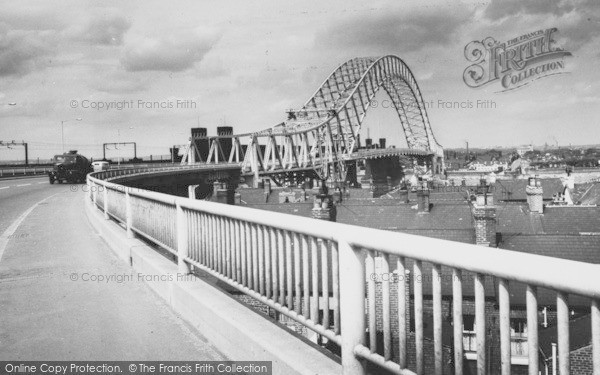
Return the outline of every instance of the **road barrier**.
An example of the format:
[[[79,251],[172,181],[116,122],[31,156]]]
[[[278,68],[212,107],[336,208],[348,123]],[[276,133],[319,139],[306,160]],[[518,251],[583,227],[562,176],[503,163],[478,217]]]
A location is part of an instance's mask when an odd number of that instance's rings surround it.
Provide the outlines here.
[[[99,172],[88,175],[89,198],[106,218],[121,222],[129,235],[146,238],[175,256],[180,273],[189,273],[193,267],[203,270],[341,346],[343,374],[367,374],[367,362],[398,374],[425,374],[423,278],[430,278],[433,310],[433,370],[427,373],[442,374],[444,363],[442,341],[442,275],[451,273],[454,372],[464,374],[463,293],[467,285],[474,287],[475,331],[468,339],[469,348],[476,356],[478,374],[487,374],[489,365],[488,330],[486,324],[485,288],[489,288],[488,278],[494,282],[499,310],[500,351],[502,374],[510,374],[512,357],[517,343],[520,354],[527,353],[529,374],[538,374],[540,360],[538,344],[538,288],[550,289],[556,296],[557,317],[558,367],[560,374],[570,374],[569,315],[568,296],[572,294],[588,298],[591,311],[592,353],[594,374],[600,375],[600,274],[598,265],[348,225],[283,214],[179,197],[138,189],[132,189],[106,180],[111,178],[142,173],[153,173],[158,170],[131,169]],[[510,337],[511,289],[510,283],[521,284],[526,297],[527,339],[517,342]],[[377,279],[366,275],[388,274],[395,267],[397,275],[412,275],[397,278],[397,292],[392,292],[390,278],[381,278],[381,293],[376,293]],[[409,338],[414,336],[414,372],[409,370]],[[376,330],[380,321],[383,333],[383,348],[377,348]],[[414,309],[410,309],[410,295],[404,291],[409,283],[413,286]],[[391,293],[397,293],[397,311],[392,311]],[[408,313],[414,315],[414,333],[410,330]],[[397,322],[391,322],[395,313]]]

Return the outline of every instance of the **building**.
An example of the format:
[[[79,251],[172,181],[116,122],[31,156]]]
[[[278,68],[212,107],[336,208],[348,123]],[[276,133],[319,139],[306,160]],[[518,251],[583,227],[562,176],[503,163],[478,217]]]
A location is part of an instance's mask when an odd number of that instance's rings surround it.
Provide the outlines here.
[[[528,152],[532,152],[534,150],[532,145],[530,144],[528,145],[524,145],[517,147],[517,149],[516,150],[519,155],[519,156],[523,157],[524,154]]]
[[[500,180],[488,186],[442,186],[413,192],[395,188],[376,199],[370,189],[352,189],[335,191],[331,195],[332,204],[321,210],[335,209],[335,216],[329,210],[323,218],[344,223],[479,245],[591,263],[600,263],[600,207],[558,204],[554,195],[564,189],[561,179],[531,179]],[[316,190],[304,188],[272,189],[239,189],[238,203],[244,206],[302,216],[314,216]],[[513,374],[526,374],[528,361],[526,305],[525,300],[525,286],[511,282],[511,341]],[[491,278],[485,278],[486,320],[489,347],[486,352],[489,374],[499,373],[500,363],[499,313],[497,298],[497,286]],[[474,287],[472,274],[463,273],[463,341],[466,365],[474,370],[476,362]],[[540,346],[542,350],[540,368],[551,365],[552,330],[555,331],[556,295],[540,289],[538,297],[540,323],[539,332]],[[442,266],[442,310],[445,317],[443,332],[443,348],[448,361],[452,361],[452,275],[450,270]],[[425,351],[431,350],[433,318],[431,280],[423,278],[425,339]],[[589,302],[576,296],[569,296],[569,302],[574,324],[589,315]],[[572,345],[573,368],[587,368],[589,350],[583,338],[581,345]],[[423,275],[431,275],[431,265],[423,263]],[[407,315],[412,316],[412,303]],[[515,265],[515,267],[529,267],[532,265]],[[398,296],[392,289],[391,296]],[[409,261],[407,269],[413,269]],[[425,367],[432,366],[426,360]],[[397,315],[391,319],[397,321]]]

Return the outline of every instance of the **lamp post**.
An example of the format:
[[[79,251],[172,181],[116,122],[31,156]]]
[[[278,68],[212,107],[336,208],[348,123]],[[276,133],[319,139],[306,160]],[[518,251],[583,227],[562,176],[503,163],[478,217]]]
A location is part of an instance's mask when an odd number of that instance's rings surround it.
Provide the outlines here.
[[[61,131],[62,149],[63,154],[65,150],[64,135],[64,124],[65,122],[74,121],[82,121],[82,118],[75,118],[77,119],[67,120],[61,120]]]

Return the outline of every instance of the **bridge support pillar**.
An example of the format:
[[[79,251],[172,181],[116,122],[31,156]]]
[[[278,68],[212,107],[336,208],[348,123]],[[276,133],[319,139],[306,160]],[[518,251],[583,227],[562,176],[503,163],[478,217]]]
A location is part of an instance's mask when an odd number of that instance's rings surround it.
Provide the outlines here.
[[[365,174],[361,181],[362,184],[372,180],[373,197],[378,197],[388,192],[394,188],[400,185],[404,174],[402,166],[398,157],[386,157],[382,158],[365,160]]]
[[[435,175],[440,174],[439,165],[437,156],[433,155],[432,158],[431,164],[432,166],[432,175]]]
[[[215,202],[233,205],[235,204],[235,189],[233,185],[226,183],[215,181],[213,184],[213,194],[211,200]]]
[[[188,188],[188,198],[192,199],[196,199],[196,188],[200,185],[189,185]]]
[[[439,157],[439,156],[437,157],[439,169],[439,174],[444,174],[445,172],[445,164],[444,157]]]
[[[358,169],[356,161],[349,161],[346,166],[347,174],[346,181],[351,185],[349,186],[354,186],[358,185],[357,169]]]

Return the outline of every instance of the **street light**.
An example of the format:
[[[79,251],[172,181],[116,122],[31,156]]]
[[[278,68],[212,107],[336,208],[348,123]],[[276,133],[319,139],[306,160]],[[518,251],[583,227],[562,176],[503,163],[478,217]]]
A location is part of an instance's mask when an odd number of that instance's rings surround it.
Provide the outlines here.
[[[62,149],[63,154],[65,150],[64,143],[64,124],[65,122],[74,121],[82,121],[82,118],[74,118],[76,119],[68,120],[61,120],[61,131]]]

